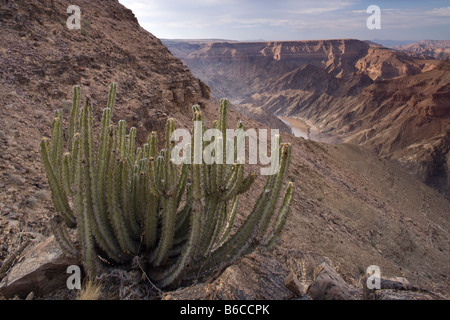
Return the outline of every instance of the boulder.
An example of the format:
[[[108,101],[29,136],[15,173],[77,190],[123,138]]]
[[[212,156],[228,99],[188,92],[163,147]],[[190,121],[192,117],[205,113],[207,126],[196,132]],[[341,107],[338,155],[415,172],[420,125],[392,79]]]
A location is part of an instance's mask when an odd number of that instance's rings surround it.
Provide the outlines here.
[[[358,291],[352,286],[346,283],[342,278],[331,266],[324,262],[319,267],[321,270],[317,276],[314,281],[310,286],[307,293],[313,300],[353,300],[358,299],[360,295]]]
[[[7,298],[18,296],[24,300],[32,291],[34,296],[42,296],[49,293],[58,288],[65,288],[67,279],[70,275],[66,273],[68,266],[79,264],[76,259],[66,257],[63,253],[54,237],[54,235],[48,238],[24,251],[16,263],[2,280],[0,284],[0,294]]]
[[[297,296],[295,297],[299,297],[301,298],[305,296],[305,289],[303,284],[299,281],[297,276],[294,272],[290,272],[288,276],[285,278],[284,283],[285,286]]]

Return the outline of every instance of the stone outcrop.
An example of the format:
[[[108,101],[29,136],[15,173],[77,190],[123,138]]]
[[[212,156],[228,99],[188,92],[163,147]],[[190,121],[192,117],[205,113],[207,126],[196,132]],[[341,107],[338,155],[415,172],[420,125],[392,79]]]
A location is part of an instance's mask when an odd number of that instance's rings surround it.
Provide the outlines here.
[[[326,263],[322,263],[319,267],[321,271],[316,278],[309,288],[307,294],[314,300],[354,300],[360,297],[360,293],[353,287],[345,282],[339,274],[330,266]]]
[[[54,237],[54,235],[28,248],[23,254],[18,257],[18,260],[5,277],[0,283],[0,294],[7,298],[11,298],[17,296],[23,299],[27,297],[32,291],[35,296],[45,296],[57,289],[66,288],[66,283],[67,279],[70,275],[66,273],[68,266],[80,264],[76,259],[66,257],[63,253]]]

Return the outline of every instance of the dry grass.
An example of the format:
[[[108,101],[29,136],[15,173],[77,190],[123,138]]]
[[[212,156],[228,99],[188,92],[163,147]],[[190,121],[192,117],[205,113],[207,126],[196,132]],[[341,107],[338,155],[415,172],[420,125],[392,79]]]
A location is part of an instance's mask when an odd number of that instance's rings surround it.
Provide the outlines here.
[[[308,274],[308,262],[304,259],[296,260],[298,259],[291,258],[286,262],[288,263],[288,267],[291,273],[293,273],[297,278],[297,279],[303,286],[304,291],[306,292],[311,284],[313,283],[317,275],[313,273],[313,278],[309,277]]]
[[[103,287],[102,283],[100,281],[92,280],[87,280],[83,285],[81,289],[77,299],[80,300],[99,300],[101,296]]]

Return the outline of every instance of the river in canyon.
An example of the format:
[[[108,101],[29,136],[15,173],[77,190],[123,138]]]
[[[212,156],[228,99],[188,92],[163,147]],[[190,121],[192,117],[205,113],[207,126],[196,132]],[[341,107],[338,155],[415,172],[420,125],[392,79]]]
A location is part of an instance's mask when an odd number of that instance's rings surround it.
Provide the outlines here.
[[[293,135],[297,137],[301,137],[305,139],[310,139],[309,134],[309,128],[304,121],[297,119],[299,118],[287,117],[279,117],[280,120],[291,128]]]
[[[284,123],[290,127],[294,136],[312,140],[322,142],[333,144],[336,144],[340,142],[339,138],[331,136],[322,132],[315,125],[311,120],[305,119],[298,117],[287,117],[283,116],[278,118]]]

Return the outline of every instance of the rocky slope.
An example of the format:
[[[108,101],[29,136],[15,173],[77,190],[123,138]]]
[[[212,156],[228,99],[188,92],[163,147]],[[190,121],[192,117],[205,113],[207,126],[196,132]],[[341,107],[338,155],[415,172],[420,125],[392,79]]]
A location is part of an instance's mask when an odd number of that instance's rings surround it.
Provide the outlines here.
[[[94,1],[78,1],[81,11],[82,30],[69,30],[66,25],[68,3],[64,1],[14,1],[0,0],[0,9],[0,207],[2,220],[0,234],[0,262],[25,239],[36,233],[48,234],[47,223],[53,212],[45,176],[40,160],[39,143],[43,136],[49,136],[51,121],[56,110],[62,108],[67,116],[70,109],[72,87],[80,83],[83,99],[89,98],[94,105],[96,119],[100,119],[102,110],[106,104],[108,88],[111,82],[116,82],[118,87],[116,120],[127,119],[128,128],[135,125],[138,129],[138,141],[144,141],[152,130],[162,133],[168,116],[176,117],[183,124],[191,120],[191,106],[195,103],[204,104],[209,96],[209,88],[193,76],[190,71],[161,44],[160,40],[140,27],[133,13],[114,0]]]
[[[355,101],[348,107],[354,107],[350,113],[343,114],[343,118],[354,118],[359,120],[356,124],[349,121],[333,124],[337,127],[345,128],[346,141],[365,146],[374,150],[381,155],[397,160],[412,173],[437,190],[450,197],[450,61],[445,61],[434,70],[413,76],[383,81],[366,88],[359,101]]]
[[[94,104],[96,121],[105,103],[108,84],[114,80],[118,85],[115,120],[123,118],[138,128],[138,138],[141,142],[152,129],[160,132],[167,116],[175,117],[178,127],[191,126],[191,104],[198,102],[202,105],[208,122],[217,117],[216,101],[208,98],[210,89],[200,81],[152,35],[141,28],[132,13],[114,0],[77,2],[82,12],[83,30],[69,30],[65,27],[67,2],[62,0],[44,1],[14,1],[0,0],[0,155],[0,264],[4,266],[10,257],[17,267],[23,261],[14,257],[27,240],[34,244],[49,235],[48,221],[55,214],[39,154],[40,137],[49,135],[51,122],[55,110],[62,107],[66,109],[73,85],[81,84],[83,98],[89,97]],[[264,279],[284,289],[283,278],[291,272],[291,262],[299,263],[305,260],[308,280],[312,280],[314,267],[324,261],[335,266],[343,278],[356,287],[361,287],[361,278],[368,265],[378,264],[385,276],[406,276],[414,285],[449,296],[449,256],[450,222],[448,216],[449,201],[387,160],[380,159],[362,149],[349,145],[334,146],[296,138],[284,133],[282,139],[294,145],[290,177],[296,184],[293,206],[281,242],[274,252],[257,253],[241,260],[224,275],[237,275],[234,279],[243,279],[250,270],[252,279]],[[238,210],[238,222],[243,218],[263,187],[264,179],[259,178]],[[230,125],[242,118],[249,129],[265,126],[234,111],[230,115]],[[117,287],[108,281],[104,295],[109,298],[118,298]],[[39,297],[73,297],[73,292],[69,292],[62,281],[62,291]],[[281,297],[276,292],[267,291],[265,298]],[[371,82],[370,76],[361,74],[362,80]],[[233,277],[222,278],[232,286]],[[7,267],[6,278],[12,273]],[[336,68],[330,67],[331,72],[337,72]],[[330,88],[335,84],[331,78]]]
[[[392,47],[395,49],[406,53],[411,56],[415,57],[419,57],[424,59],[428,59],[432,58],[441,60],[450,59],[450,40],[423,40],[415,43],[404,45],[399,45]]]
[[[449,196],[448,133],[450,97],[447,64],[434,60],[423,60],[371,43],[354,40],[324,40],[318,41],[235,43],[204,43],[202,47],[198,43],[188,49],[184,44],[168,43],[169,48],[174,52],[192,69],[194,74],[206,82],[211,87],[213,95],[232,96],[242,104],[242,108],[261,107],[278,116],[295,116],[313,120],[322,131],[339,139],[368,147],[383,156],[397,160],[419,178]]]

